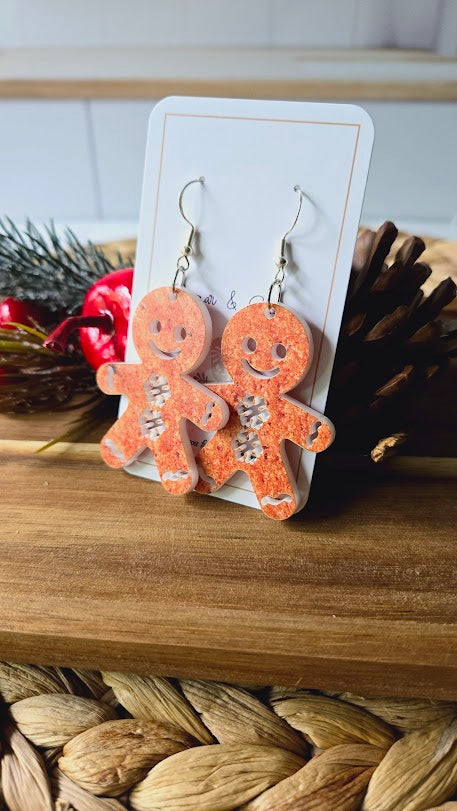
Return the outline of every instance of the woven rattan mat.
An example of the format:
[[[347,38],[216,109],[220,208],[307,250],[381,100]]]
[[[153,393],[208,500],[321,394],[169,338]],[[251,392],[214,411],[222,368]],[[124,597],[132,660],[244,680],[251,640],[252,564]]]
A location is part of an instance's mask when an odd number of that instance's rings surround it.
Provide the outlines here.
[[[147,811],[297,811],[308,808],[317,811],[420,811],[433,808],[457,809],[457,802],[450,801],[457,791],[457,703],[391,698],[364,698],[351,693],[335,694],[275,687],[250,689],[211,682],[169,679],[108,672],[103,673],[2,663],[0,667],[0,690],[5,703],[2,714],[1,802],[12,811],[38,811],[55,808],[61,811],[104,811],[126,808]]]

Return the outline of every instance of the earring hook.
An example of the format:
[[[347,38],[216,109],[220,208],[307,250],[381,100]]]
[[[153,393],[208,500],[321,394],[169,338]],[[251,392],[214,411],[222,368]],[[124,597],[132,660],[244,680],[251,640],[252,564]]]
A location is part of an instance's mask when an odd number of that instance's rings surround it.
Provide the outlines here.
[[[192,243],[196,228],[184,212],[183,207],[183,197],[185,192],[188,187],[195,183],[205,183],[205,179],[202,175],[200,178],[192,180],[185,184],[185,185],[181,191],[179,197],[178,204],[181,215],[185,221],[191,228],[190,234],[183,252],[187,257],[192,251]]]
[[[277,266],[284,268],[287,263],[287,259],[285,255],[286,243],[288,237],[295,227],[298,221],[301,212],[303,197],[303,192],[300,185],[296,184],[292,189],[299,194],[299,206],[294,220],[290,228],[286,232],[281,240],[280,255]]]
[[[199,183],[203,184],[206,179],[202,176],[192,180],[185,184],[180,193],[178,200],[178,205],[181,216],[190,227],[189,235],[182,254],[177,260],[176,271],[172,285],[173,293],[176,294],[176,287],[178,278],[181,276],[181,286],[184,286],[185,275],[190,265],[188,257],[192,254],[192,246],[196,228],[186,215],[183,209],[183,197],[185,192],[188,187],[195,183]]]
[[[281,240],[280,255],[276,265],[277,271],[269,290],[267,300],[269,313],[274,315],[274,308],[272,304],[272,297],[274,289],[277,288],[277,304],[281,299],[282,286],[285,279],[285,267],[287,263],[286,250],[287,238],[296,226],[301,212],[303,197],[303,192],[300,185],[296,184],[292,189],[299,194],[299,203],[298,210],[291,226],[286,232]]]

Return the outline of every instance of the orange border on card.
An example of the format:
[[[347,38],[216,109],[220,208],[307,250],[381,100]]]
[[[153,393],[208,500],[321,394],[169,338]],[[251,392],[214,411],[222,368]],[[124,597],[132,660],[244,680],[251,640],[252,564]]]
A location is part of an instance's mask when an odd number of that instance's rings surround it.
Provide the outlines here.
[[[162,135],[158,181],[157,186],[155,211],[153,225],[153,233],[151,245],[147,287],[150,288],[152,265],[152,260],[154,249],[158,212],[158,204],[162,174],[166,127],[168,117],[182,117],[216,119],[253,121],[273,123],[288,123],[354,127],[357,131],[347,190],[340,228],[337,246],[331,279],[326,310],[317,353],[317,358],[310,397],[308,405],[312,408],[312,401],[319,368],[325,332],[333,289],[337,264],[339,257],[343,232],[352,182],[354,169],[358,148],[361,124],[346,122],[312,121],[297,119],[285,119],[242,116],[217,115],[186,113],[169,113],[165,112]],[[227,483],[225,487],[252,493],[252,489]],[[301,447],[299,455],[295,478],[298,479],[303,452]],[[156,467],[152,462],[142,461],[141,463],[149,466]]]

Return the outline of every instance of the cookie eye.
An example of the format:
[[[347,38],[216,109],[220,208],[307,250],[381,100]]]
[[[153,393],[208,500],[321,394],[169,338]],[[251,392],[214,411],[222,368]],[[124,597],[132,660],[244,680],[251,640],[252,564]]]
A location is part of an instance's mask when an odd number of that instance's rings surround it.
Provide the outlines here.
[[[149,329],[151,333],[156,335],[160,333],[161,329],[161,322],[157,319],[155,319],[150,322]]]
[[[278,361],[282,361],[286,357],[287,351],[286,347],[281,343],[277,343],[272,347],[272,351],[271,353],[274,360]]]
[[[243,339],[242,344],[242,348],[245,354],[251,354],[256,350],[257,344],[254,338],[250,337],[248,337]]]
[[[173,331],[175,341],[178,342],[183,342],[187,336],[187,332],[183,326],[178,325],[174,329],[174,333]]]

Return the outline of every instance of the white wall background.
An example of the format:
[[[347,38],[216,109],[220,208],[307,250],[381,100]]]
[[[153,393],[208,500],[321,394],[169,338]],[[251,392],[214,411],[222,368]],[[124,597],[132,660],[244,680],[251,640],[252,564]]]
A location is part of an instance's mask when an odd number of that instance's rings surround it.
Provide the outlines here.
[[[456,0],[0,0],[0,48],[69,46],[186,45],[190,46],[323,47],[398,47],[434,49],[454,54],[457,49]]]
[[[147,121],[153,101],[0,101],[0,216],[6,214],[21,221],[27,216],[36,219],[55,218],[59,220],[137,220],[139,210]],[[402,220],[421,220],[444,225],[457,221],[457,161],[456,156],[457,104],[361,102],[375,121],[375,144],[364,208],[364,221],[377,221],[387,217]]]
[[[0,0],[0,49],[72,47],[169,46],[351,48],[367,46],[421,48],[449,54],[457,52],[457,0],[128,0]],[[17,220],[51,218],[63,221],[136,220],[138,216],[147,121],[154,100],[64,101],[0,100],[0,216],[7,214]],[[436,103],[395,103],[375,101],[363,104],[375,121],[376,139],[365,204],[364,220],[373,222],[387,217],[441,224],[457,223],[457,104]]]

